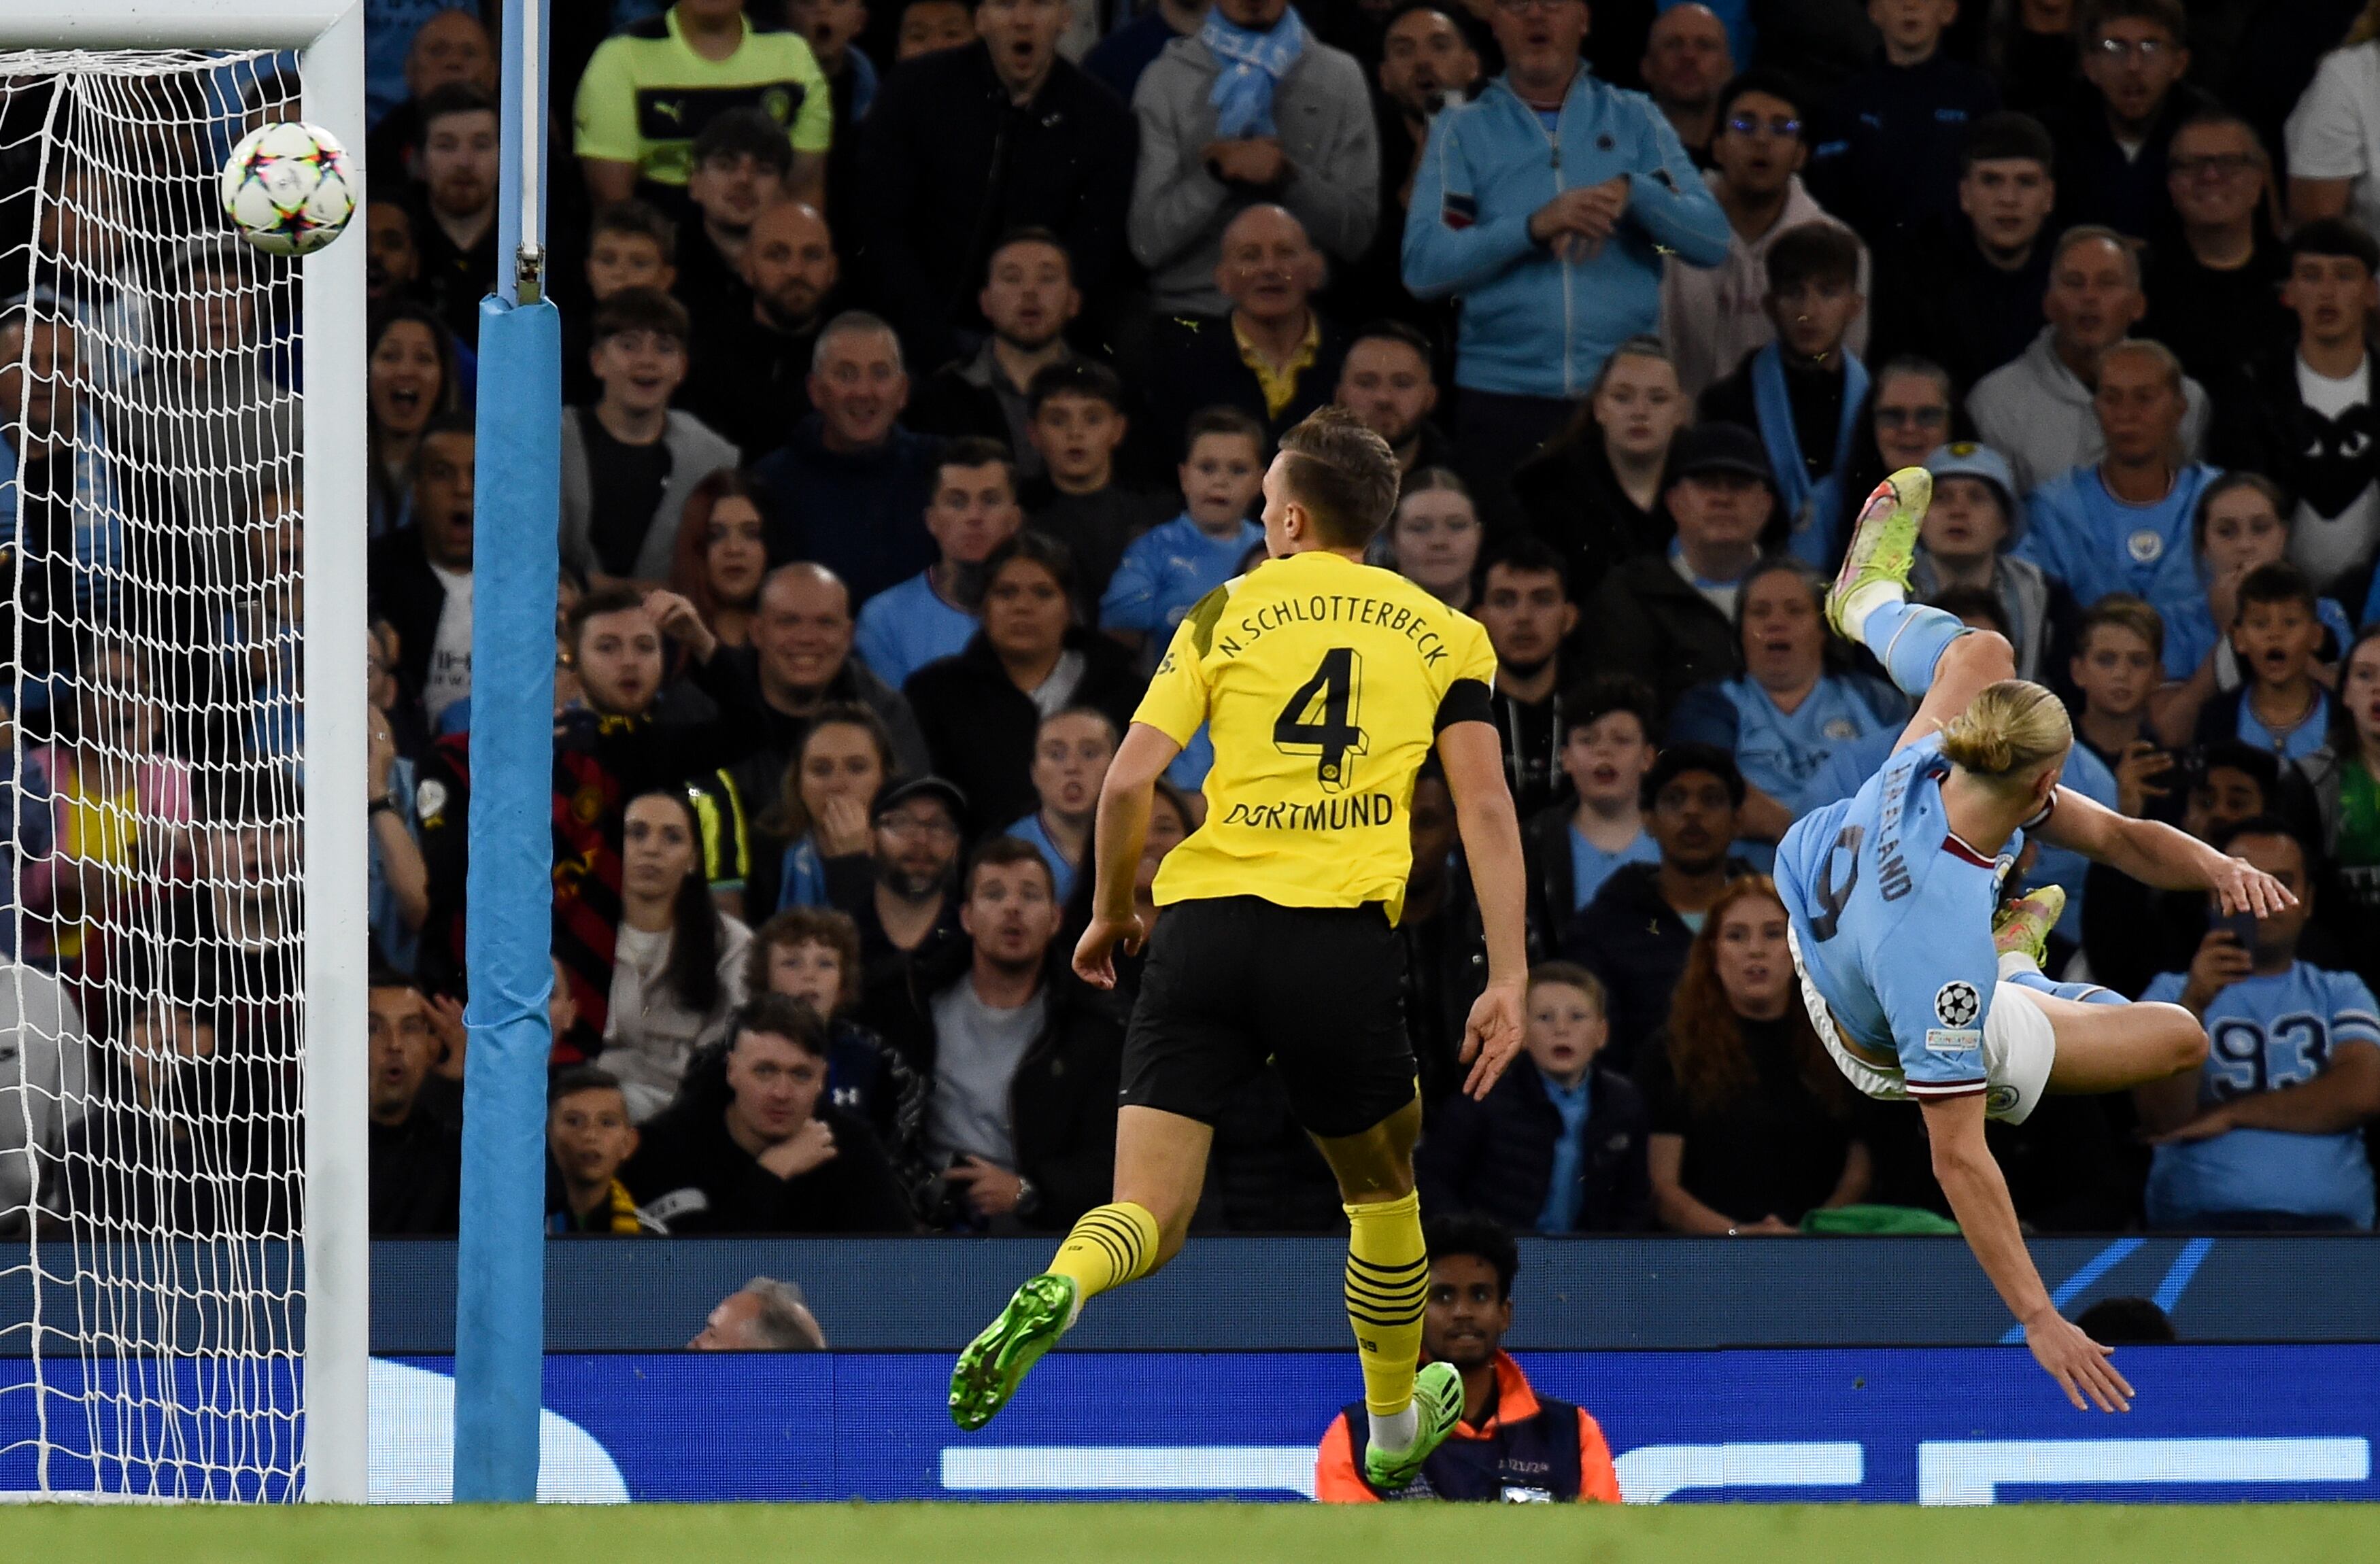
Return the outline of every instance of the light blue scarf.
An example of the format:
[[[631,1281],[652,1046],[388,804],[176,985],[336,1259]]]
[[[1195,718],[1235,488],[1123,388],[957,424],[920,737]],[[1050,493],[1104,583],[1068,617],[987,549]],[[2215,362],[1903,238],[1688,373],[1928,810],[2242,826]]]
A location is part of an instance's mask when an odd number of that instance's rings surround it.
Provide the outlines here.
[[[1211,8],[1198,36],[1201,42],[1215,55],[1221,67],[1209,101],[1218,110],[1218,136],[1223,139],[1277,136],[1272,97],[1279,81],[1298,63],[1309,37],[1296,8],[1291,6],[1269,32],[1240,28]]]
[[[1867,396],[1869,376],[1857,356],[1845,349],[1843,399],[1830,472],[1814,483],[1810,478],[1792,415],[1779,346],[1773,341],[1754,356],[1752,383],[1760,432],[1781,501],[1791,524],[1786,551],[1822,572],[1833,568],[1843,504],[1843,490],[1862,405]]]

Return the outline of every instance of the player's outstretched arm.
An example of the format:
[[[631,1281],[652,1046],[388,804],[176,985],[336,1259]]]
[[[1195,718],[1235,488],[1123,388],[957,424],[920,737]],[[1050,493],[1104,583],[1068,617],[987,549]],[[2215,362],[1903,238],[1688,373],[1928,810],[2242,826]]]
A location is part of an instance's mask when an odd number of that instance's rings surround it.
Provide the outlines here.
[[[1162,731],[1145,723],[1131,723],[1106,774],[1097,809],[1093,855],[1096,877],[1092,917],[1078,943],[1073,967],[1083,979],[1104,990],[1114,986],[1113,952],[1120,946],[1128,952],[1137,949],[1146,932],[1135,911],[1134,887],[1149,820],[1154,783],[1183,748]]]
[[[2033,833],[2047,844],[2070,849],[2154,888],[2167,890],[2204,890],[2216,892],[2224,914],[2249,912],[2262,917],[2296,903],[2296,898],[2274,878],[2165,823],[2122,816],[2070,789],[2060,787],[2055,794],[2055,809]]]
[[[1522,1046],[1527,970],[1524,868],[1516,810],[1506,782],[1500,735],[1491,721],[1466,721],[1449,724],[1438,735],[1437,747],[1456,809],[1457,823],[1481,914],[1489,966],[1488,986],[1470,1012],[1460,1059],[1474,1065],[1464,1087],[1474,1097],[1484,1098]]]
[[[1934,1173],[1971,1248],[2005,1303],[2023,1327],[2030,1350],[2078,1410],[2089,1410],[2085,1399],[2106,1412],[2127,1411],[2133,1389],[2107,1360],[2110,1352],[2058,1314],[2026,1248],[2004,1179],[1985,1141],[1985,1100],[1980,1092],[1960,1097],[1920,1101],[1931,1148]]]

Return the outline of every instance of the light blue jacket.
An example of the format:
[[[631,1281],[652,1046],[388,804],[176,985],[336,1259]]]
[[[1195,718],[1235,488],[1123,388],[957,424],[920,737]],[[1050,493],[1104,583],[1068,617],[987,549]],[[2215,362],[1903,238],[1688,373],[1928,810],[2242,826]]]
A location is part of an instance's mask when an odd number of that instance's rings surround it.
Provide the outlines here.
[[[1574,399],[1587,395],[1608,355],[1621,340],[1657,330],[1663,253],[1695,266],[1716,266],[1728,253],[1730,224],[1668,121],[1646,96],[1597,81],[1583,66],[1574,76],[1553,134],[1500,76],[1469,103],[1450,105],[1433,119],[1409,207],[1402,249],[1402,278],[1417,298],[1461,298],[1456,378],[1459,386],[1492,394]],[[1615,235],[1594,254],[1561,260],[1527,232],[1530,216],[1565,189],[1599,184],[1621,174],[1631,175],[1627,211]]]

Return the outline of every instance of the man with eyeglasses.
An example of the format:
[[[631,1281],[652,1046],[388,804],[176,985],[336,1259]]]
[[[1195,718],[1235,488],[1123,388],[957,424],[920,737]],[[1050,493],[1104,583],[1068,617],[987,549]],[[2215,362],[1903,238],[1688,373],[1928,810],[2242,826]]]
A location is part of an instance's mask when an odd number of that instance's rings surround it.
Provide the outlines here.
[[[884,784],[871,808],[870,855],[872,873],[867,893],[839,903],[839,909],[852,917],[859,929],[863,985],[901,976],[914,960],[930,955],[960,936],[954,888],[963,848],[967,801],[960,788],[942,778],[928,775]]]
[[[1418,298],[1459,298],[1457,438],[1484,513],[1496,522],[1519,515],[1509,484],[1512,469],[1568,421],[1616,344],[1654,328],[1659,307],[1660,251],[1672,251],[1688,265],[1716,265],[1727,257],[1728,223],[1667,119],[1643,96],[1620,92],[1593,79],[1578,56],[1590,22],[1585,0],[1499,0],[1490,21],[1508,66],[1472,103],[1449,106],[1433,120],[1407,214],[1402,254],[1404,283]]]
[[[2142,334],[2168,345],[2220,405],[2238,395],[2240,366],[2287,341],[2296,322],[2279,301],[2278,287],[2288,275],[2288,254],[2273,237],[2262,215],[2270,182],[2271,163],[2254,129],[2237,115],[2218,110],[2194,116],[2177,130],[2168,150],[2168,190],[2180,219],[2181,243],[2156,247],[2143,274],[2149,307]]]
[[[2103,224],[2133,239],[2167,240],[2177,222],[2167,187],[2168,143],[2182,122],[2216,105],[2211,96],[2182,79],[2190,63],[2183,0],[2095,0],[2083,12],[2080,29],[2082,72],[2094,91],[2079,95],[2058,137],[2062,222]]]
[[[1808,222],[1836,222],[1809,193],[1799,174],[1807,156],[1798,92],[1790,81],[1772,71],[1756,68],[1736,78],[1719,93],[1717,129],[1711,139],[1713,168],[1703,176],[1729,221],[1728,255],[1718,266],[1704,268],[1670,257],[1662,278],[1661,333],[1686,395],[1694,398],[1777,336],[1765,307],[1767,249],[1779,235]],[[1864,316],[1852,321],[1846,345],[1857,356],[1867,348],[1868,328]],[[1856,290],[1864,298],[1871,285],[1868,256],[1861,249]]]

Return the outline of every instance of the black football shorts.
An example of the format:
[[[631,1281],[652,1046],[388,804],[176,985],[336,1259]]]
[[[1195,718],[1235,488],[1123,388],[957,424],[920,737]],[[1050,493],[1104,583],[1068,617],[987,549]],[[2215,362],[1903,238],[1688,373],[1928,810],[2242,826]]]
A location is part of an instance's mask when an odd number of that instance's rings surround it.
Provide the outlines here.
[[[1123,1049],[1120,1101],[1215,1123],[1233,1090],[1269,1062],[1279,1073],[1300,1124],[1318,1137],[1339,1138],[1368,1130],[1414,1100],[1416,1067],[1402,1015],[1403,946],[1378,903],[1350,908],[1292,908],[1245,896],[1185,901],[1167,907],[1157,924]]]

